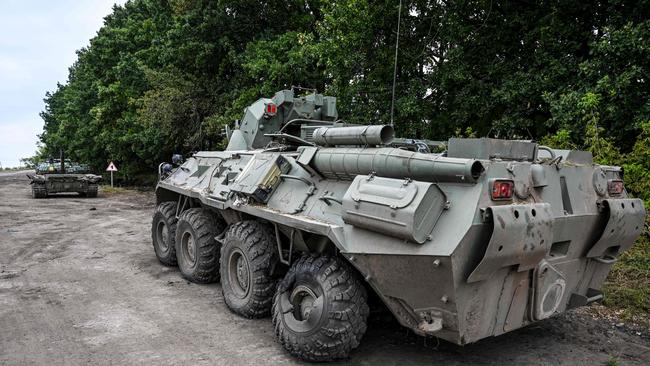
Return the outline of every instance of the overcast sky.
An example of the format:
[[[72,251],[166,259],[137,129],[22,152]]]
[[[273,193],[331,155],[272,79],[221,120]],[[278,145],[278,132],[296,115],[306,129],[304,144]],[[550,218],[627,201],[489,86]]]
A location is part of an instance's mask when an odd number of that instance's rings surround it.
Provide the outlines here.
[[[57,82],[66,83],[69,68],[76,59],[75,51],[89,44],[89,39],[93,37],[103,24],[103,17],[109,14],[114,3],[123,4],[123,0],[0,0],[0,162],[3,167],[18,166],[20,158],[32,156],[36,150],[37,134],[42,132],[43,122],[39,116],[44,107],[43,99],[47,91],[53,91],[56,87]]]

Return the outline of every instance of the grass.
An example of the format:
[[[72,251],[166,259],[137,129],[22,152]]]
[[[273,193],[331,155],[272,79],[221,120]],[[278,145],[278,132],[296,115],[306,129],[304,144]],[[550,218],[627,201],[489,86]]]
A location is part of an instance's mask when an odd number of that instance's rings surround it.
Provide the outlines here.
[[[623,320],[648,322],[650,319],[650,230],[647,224],[645,233],[638,239],[634,246],[620,256],[619,261],[615,264],[606,281],[603,289],[605,295],[604,306],[620,311],[620,316]]]
[[[133,189],[126,188],[122,187],[118,187],[116,186],[112,187],[109,185],[102,185],[101,187],[101,191],[103,194],[110,195],[122,194],[127,193],[133,191]]]
[[[154,189],[150,186],[117,186],[111,187],[110,184],[102,184],[100,190],[100,194],[106,197],[126,195],[140,194],[144,192],[150,192]]]
[[[611,356],[610,357],[607,363],[605,364],[608,366],[619,366],[620,364],[617,357]]]

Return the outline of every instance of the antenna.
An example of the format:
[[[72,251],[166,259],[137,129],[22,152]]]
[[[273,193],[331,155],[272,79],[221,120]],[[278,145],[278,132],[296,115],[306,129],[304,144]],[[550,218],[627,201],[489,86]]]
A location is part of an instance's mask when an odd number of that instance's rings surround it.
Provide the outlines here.
[[[395,94],[396,82],[397,64],[398,56],[399,42],[400,30],[401,16],[402,0],[400,0],[399,5],[398,12],[398,16],[397,35],[395,49],[393,77],[392,92],[391,106],[390,117],[390,125],[393,126],[394,124],[394,112]]]

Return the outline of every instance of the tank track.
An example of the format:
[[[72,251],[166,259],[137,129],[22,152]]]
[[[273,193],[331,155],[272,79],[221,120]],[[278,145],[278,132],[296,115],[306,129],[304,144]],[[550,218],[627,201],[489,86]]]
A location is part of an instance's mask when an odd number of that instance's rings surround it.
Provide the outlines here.
[[[32,197],[37,199],[42,198],[46,198],[48,194],[47,195],[47,191],[46,187],[40,184],[33,184],[32,187]]]
[[[86,197],[92,198],[97,197],[98,191],[98,185],[96,184],[89,184],[85,193]]]

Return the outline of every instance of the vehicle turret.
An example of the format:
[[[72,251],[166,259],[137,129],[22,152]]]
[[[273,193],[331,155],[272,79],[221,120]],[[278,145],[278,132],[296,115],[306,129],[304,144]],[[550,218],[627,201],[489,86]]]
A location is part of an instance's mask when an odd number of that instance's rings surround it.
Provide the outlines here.
[[[271,98],[261,98],[245,109],[243,120],[237,121],[234,131],[228,130],[229,143],[226,150],[259,149],[266,147],[274,138],[279,138],[283,136],[292,136],[310,139],[313,132],[314,126],[333,125],[336,121],[338,116],[335,98],[315,93],[311,93],[304,96],[296,96],[294,89],[280,91]]]

